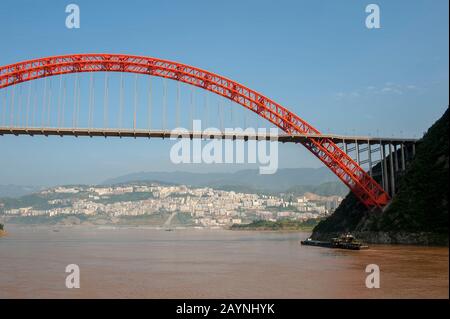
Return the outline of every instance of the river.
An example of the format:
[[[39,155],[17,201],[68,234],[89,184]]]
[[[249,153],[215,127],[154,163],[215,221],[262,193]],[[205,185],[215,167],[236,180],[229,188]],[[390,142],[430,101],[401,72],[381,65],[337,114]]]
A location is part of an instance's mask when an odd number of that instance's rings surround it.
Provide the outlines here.
[[[39,226],[17,226],[7,225],[8,236],[0,238],[0,298],[445,298],[449,298],[448,248],[392,245],[371,245],[370,249],[363,251],[353,251],[304,246],[299,245],[299,240],[308,237],[308,233],[288,233],[191,229],[168,231],[142,228],[78,226],[74,227]],[[68,264],[78,264],[80,271],[80,289],[68,289],[65,285],[66,275],[65,269]],[[368,289],[365,285],[366,274],[365,269],[368,264],[377,264],[380,269],[380,288]]]

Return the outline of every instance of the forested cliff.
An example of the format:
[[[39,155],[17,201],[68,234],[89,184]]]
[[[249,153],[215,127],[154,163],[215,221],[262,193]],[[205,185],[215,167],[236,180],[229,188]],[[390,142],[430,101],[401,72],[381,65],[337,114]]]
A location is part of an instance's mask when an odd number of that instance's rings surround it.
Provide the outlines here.
[[[449,109],[428,131],[416,146],[416,155],[407,168],[406,172],[400,180],[397,193],[388,207],[383,210],[369,210],[359,202],[352,193],[348,194],[336,211],[329,217],[321,222],[314,228],[312,238],[317,239],[328,239],[344,232],[351,232],[358,237],[368,242],[390,243],[426,244],[448,245],[448,231],[449,151]]]

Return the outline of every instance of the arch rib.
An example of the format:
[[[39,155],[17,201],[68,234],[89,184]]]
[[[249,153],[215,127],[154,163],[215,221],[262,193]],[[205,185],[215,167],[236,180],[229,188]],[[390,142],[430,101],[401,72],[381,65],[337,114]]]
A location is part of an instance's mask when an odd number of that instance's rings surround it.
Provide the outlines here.
[[[0,67],[0,89],[23,82],[55,75],[83,72],[127,72],[154,76],[171,79],[189,84],[212,92],[229,99],[256,113],[289,134],[321,134],[318,130],[295,114],[269,98],[239,83],[214,73],[181,63],[150,57],[116,54],[76,54],[48,57],[25,61]],[[389,197],[380,185],[366,172],[331,140],[327,138],[321,139],[310,139],[302,144],[317,157],[346,184],[357,197],[368,207],[376,206],[381,207],[388,203]]]

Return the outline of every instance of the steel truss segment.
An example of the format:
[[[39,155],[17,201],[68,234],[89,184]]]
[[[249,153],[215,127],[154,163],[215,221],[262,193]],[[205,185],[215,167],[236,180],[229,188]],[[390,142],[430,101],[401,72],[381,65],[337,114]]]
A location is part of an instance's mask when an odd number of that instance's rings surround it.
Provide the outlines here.
[[[214,73],[181,63],[150,57],[116,54],[77,54],[34,59],[0,67],[0,89],[5,87],[40,78],[64,74],[83,72],[127,72],[155,76],[179,81],[210,91],[233,101],[254,112],[289,134],[314,134],[321,135],[319,131],[294,113],[267,97],[237,82]],[[381,207],[388,203],[389,197],[379,184],[339,147],[329,138],[318,139],[309,138],[303,145],[317,157],[344,182],[367,207],[376,206]]]

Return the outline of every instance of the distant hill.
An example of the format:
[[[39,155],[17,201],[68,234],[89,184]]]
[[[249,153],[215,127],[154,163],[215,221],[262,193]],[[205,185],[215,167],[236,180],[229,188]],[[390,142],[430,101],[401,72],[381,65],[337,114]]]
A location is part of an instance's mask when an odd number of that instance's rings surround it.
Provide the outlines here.
[[[304,194],[308,192],[311,193],[322,196],[331,196],[335,195],[343,197],[349,193],[349,189],[345,184],[340,181],[334,182],[326,182],[319,185],[304,185],[296,186],[289,188],[286,192],[290,193],[299,194]]]
[[[139,182],[152,182],[164,185],[189,185],[193,187],[208,187],[230,191],[249,193],[278,193],[285,192],[302,195],[308,192],[323,196],[329,196],[334,195],[343,196],[348,193],[348,188],[330,171],[326,168],[299,168],[295,169],[279,169],[276,174],[270,175],[260,175],[258,170],[243,170],[233,173],[201,173],[179,172],[143,172],[126,175],[104,181],[101,185],[125,184]],[[34,198],[32,194],[35,194],[44,189],[44,187],[34,186],[0,185],[0,198],[24,199],[29,198]]]
[[[449,112],[448,108],[444,115],[431,127],[417,146],[415,158],[408,167],[406,173],[400,181],[398,191],[391,203],[383,212],[368,211],[356,198],[351,192],[345,199],[332,216],[321,222],[315,227],[312,237],[316,239],[328,239],[340,233],[349,231],[368,242],[422,244],[448,244],[449,237],[448,203],[449,185]]]
[[[44,188],[36,186],[29,186],[9,185],[0,185],[0,198],[10,197],[12,198],[16,198],[37,192]]]
[[[347,189],[328,168],[296,168],[294,169],[279,169],[275,174],[269,175],[263,175],[259,174],[258,170],[243,170],[233,173],[201,173],[179,172],[141,172],[122,176],[107,180],[103,184],[108,185],[138,181],[149,181],[188,185],[196,187],[208,187],[230,189],[234,188],[238,189],[268,192],[303,191],[312,191],[312,188],[324,184],[321,196],[336,191],[340,194],[345,194]]]

